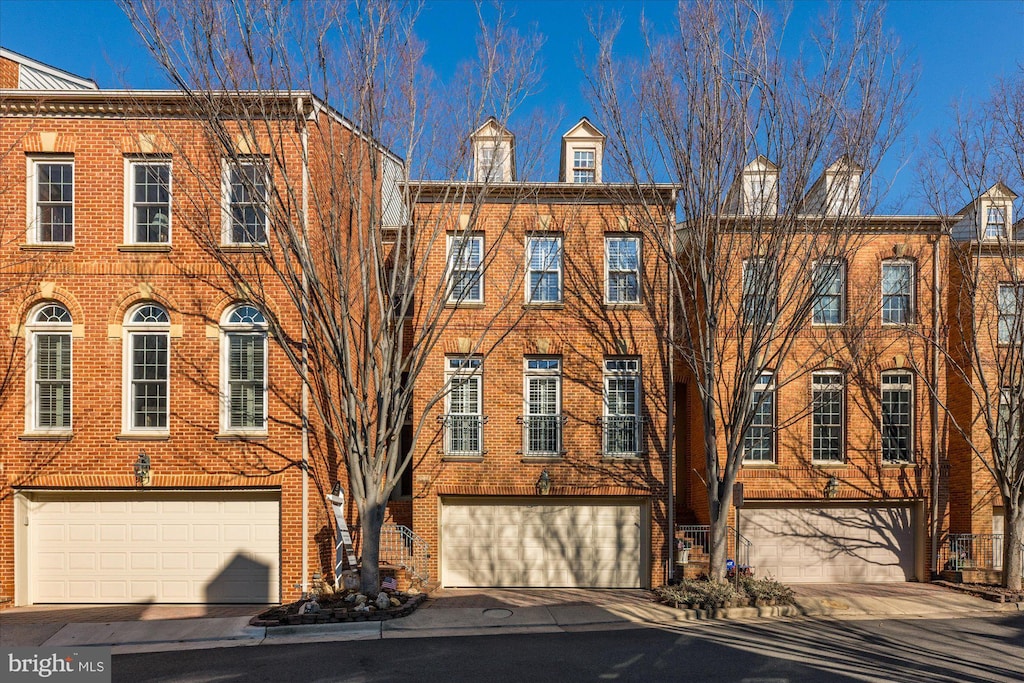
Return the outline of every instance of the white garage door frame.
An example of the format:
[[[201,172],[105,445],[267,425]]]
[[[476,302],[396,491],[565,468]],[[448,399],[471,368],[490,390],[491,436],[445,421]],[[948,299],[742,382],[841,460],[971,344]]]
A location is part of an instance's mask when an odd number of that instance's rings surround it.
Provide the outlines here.
[[[469,506],[479,506],[493,509],[513,507],[570,508],[622,508],[627,517],[635,510],[639,521],[636,564],[637,576],[635,587],[649,588],[651,572],[651,522],[650,503],[648,499],[636,497],[623,498],[609,497],[486,497],[444,496],[439,499],[438,516],[439,561],[438,568],[442,585],[446,585],[446,563],[451,545],[446,543],[446,509]],[[518,587],[557,587],[553,585],[545,586],[533,586],[528,582],[522,582],[527,584]],[[554,580],[561,585],[567,582]],[[509,584],[501,587],[514,587]],[[463,585],[465,581],[456,581]],[[570,516],[577,513],[569,512]]]
[[[39,568],[33,565],[38,561],[35,530],[32,524],[33,512],[53,503],[142,502],[200,502],[224,504],[241,502],[258,504],[262,511],[272,510],[276,538],[258,544],[253,539],[253,546],[262,546],[268,559],[273,556],[274,560],[265,576],[269,602],[279,602],[281,593],[281,489],[24,489],[16,492],[14,510],[15,531],[14,535],[15,563],[15,605],[33,604],[39,600],[33,578],[39,576]],[[232,578],[237,578],[251,569],[258,568],[243,558],[231,568],[238,571]],[[154,598],[129,599],[120,602],[161,602]],[[195,603],[203,600],[164,600],[168,602]],[[269,538],[269,530],[265,524],[260,530],[265,538]],[[220,584],[227,591],[234,588],[235,584]],[[215,544],[221,551],[225,546],[222,541]],[[164,538],[159,538],[156,545],[163,547]],[[199,514],[192,512],[192,519],[201,518]],[[238,601],[228,597],[223,602]],[[185,540],[186,548],[191,540]],[[244,539],[238,542],[245,545]]]
[[[923,500],[899,500],[895,501],[866,501],[797,503],[793,501],[765,502],[749,502],[740,510],[740,533],[754,544],[750,561],[759,577],[769,572],[783,583],[814,582],[823,583],[926,580],[926,535]],[[791,533],[782,538],[777,551],[791,553],[795,559],[803,556],[803,565],[809,569],[806,573],[796,571],[797,567],[791,566],[781,572],[765,559],[766,552],[763,537],[771,535],[770,528],[780,524],[785,527],[795,526]],[[844,533],[851,542],[844,547],[840,544],[804,543],[798,538],[805,534],[811,534],[819,527],[842,524],[855,519]],[[825,567],[814,567],[815,558],[832,554],[836,563],[846,562],[851,568],[843,570],[838,564]],[[877,529],[889,522],[898,526],[901,519],[906,519],[910,529]],[[900,555],[891,548],[897,543],[904,554]],[[790,547],[783,550],[781,542],[786,542]]]

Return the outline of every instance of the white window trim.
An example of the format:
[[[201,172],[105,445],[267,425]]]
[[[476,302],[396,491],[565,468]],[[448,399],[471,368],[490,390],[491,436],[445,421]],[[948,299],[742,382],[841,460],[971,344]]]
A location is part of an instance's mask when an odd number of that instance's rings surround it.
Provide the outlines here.
[[[996,292],[996,341],[998,346],[1009,346],[1020,341],[1020,339],[1015,340],[1014,336],[1021,337],[1024,333],[1020,328],[1021,323],[1020,316],[1024,314],[1024,283],[1014,282],[998,282]],[[1006,313],[1001,307],[1001,292],[1005,287],[1013,292],[1014,310]],[[1008,330],[1008,336],[1005,340],[1002,335],[1002,322],[1005,317],[1013,321]]]
[[[173,237],[172,228],[174,211],[173,180],[173,170],[171,158],[161,157],[125,157],[124,162],[124,244],[147,246],[171,246]],[[165,164],[168,168],[168,215],[167,240],[163,242],[143,242],[135,240],[135,184],[134,169],[138,166],[153,166]]]
[[[605,235],[604,269],[605,291],[605,304],[613,306],[620,305],[635,305],[641,303],[643,295],[643,283],[641,275],[642,255],[642,239],[636,235]],[[637,266],[635,271],[620,270],[615,272],[624,273],[635,272],[637,280],[637,296],[635,300],[615,301],[610,300],[610,280],[611,272],[610,267],[609,244],[611,240],[628,240],[636,242]]]
[[[916,324],[916,305],[917,273],[916,262],[910,259],[900,258],[889,258],[881,261],[880,268],[880,297],[879,301],[880,307],[880,321],[882,326],[889,327],[898,327]],[[884,303],[886,295],[884,289],[884,274],[886,265],[901,266],[908,266],[910,270],[908,306],[906,313],[906,320],[901,322],[884,321]]]
[[[602,404],[605,423],[602,428],[601,443],[601,450],[606,457],[621,458],[640,457],[646,450],[645,436],[643,428],[643,397],[642,360],[640,356],[628,357],[605,358],[602,365],[603,375],[603,384]],[[634,417],[636,421],[634,426],[637,451],[607,451],[607,437],[604,431],[608,429],[607,424],[608,419],[614,417]],[[610,411],[609,395],[610,396],[609,380],[631,378],[635,384],[633,415],[617,413],[613,415]],[[609,367],[610,363],[620,362],[635,363],[635,369],[631,368],[623,370]]]
[[[742,324],[746,326],[753,326],[758,320],[754,307],[748,305],[747,273],[749,268],[753,266],[758,270],[771,268],[771,281],[764,283],[770,287],[765,291],[754,291],[750,295],[757,298],[765,297],[771,306],[771,312],[762,322],[768,326],[778,315],[778,292],[779,286],[777,269],[768,259],[762,256],[753,256],[743,260],[741,267],[741,300],[740,311]],[[756,278],[760,279],[759,272]]]
[[[524,293],[524,301],[526,305],[535,306],[555,306],[563,304],[565,299],[564,282],[565,257],[564,248],[564,239],[562,235],[554,234],[528,234],[526,238],[526,255]],[[554,300],[534,300],[531,284],[531,274],[535,271],[531,268],[532,252],[532,244],[534,240],[543,241],[555,241],[558,246],[558,268],[557,272],[558,284],[558,298]],[[546,269],[538,272],[548,273],[552,271]]]
[[[880,390],[879,398],[880,402],[880,453],[882,464],[903,464],[915,462],[915,448],[914,435],[916,416],[916,397],[914,375],[908,370],[889,370],[881,373]],[[884,450],[885,424],[884,401],[881,394],[886,390],[884,378],[891,376],[899,376],[907,380],[897,385],[901,387],[906,386],[909,393],[908,447],[909,459],[886,459]]]
[[[151,301],[145,301],[131,307],[126,313],[122,330],[122,432],[126,434],[156,436],[168,436],[170,431],[172,390],[171,383],[172,373],[171,362],[172,350],[171,346],[170,323],[131,323],[131,319],[140,308],[149,305],[157,306],[165,311],[170,319],[168,310],[162,305]],[[137,427],[133,425],[133,411],[132,390],[133,386],[132,365],[132,338],[137,335],[153,335],[162,334],[167,337],[167,396],[166,400],[167,410],[167,427]]]
[[[25,391],[26,404],[25,419],[25,430],[26,434],[62,436],[73,434],[74,420],[74,342],[73,323],[39,323],[34,320],[42,308],[51,305],[60,305],[67,310],[65,306],[52,301],[48,301],[33,307],[27,319],[25,339],[26,380]],[[71,398],[70,422],[68,426],[58,428],[42,427],[37,424],[36,363],[36,336],[42,334],[65,334],[70,342],[71,364],[71,377],[69,383]]]
[[[760,428],[764,425],[756,425],[752,422],[742,436],[741,445],[743,452],[743,465],[777,465],[778,461],[777,427],[778,419],[778,397],[775,372],[767,371],[761,373],[755,381],[755,386],[751,394],[751,404],[756,416],[757,407],[754,403],[754,393],[768,393],[772,394],[771,407],[771,422],[769,426],[771,431],[770,448],[770,459],[748,459],[746,445],[747,431],[755,427]],[[764,377],[769,379],[764,389],[757,389],[757,383]]]
[[[219,335],[220,341],[220,433],[227,435],[264,435],[268,434],[269,418],[269,355],[270,349],[267,323],[244,324],[228,322],[231,314],[241,306],[252,305],[243,303],[227,308],[221,318]],[[230,347],[230,336],[237,334],[252,336],[262,336],[264,344],[263,363],[263,427],[235,427],[231,425]]]
[[[834,464],[842,464],[846,462],[846,396],[846,379],[843,372],[836,370],[822,370],[812,372],[811,377],[812,403],[812,463],[825,465]],[[815,378],[820,375],[826,375],[840,378],[838,386],[830,391],[839,393],[839,459],[820,459],[815,457],[814,446],[815,409],[814,392],[819,390]]]
[[[1009,212],[1005,204],[999,203],[994,203],[986,205],[983,216],[983,223],[981,232],[983,240],[992,241],[1004,240],[1008,237],[1010,227],[1007,222],[1009,216]],[[989,235],[990,216],[992,211],[998,211],[1002,213],[1001,231],[999,235]]]
[[[256,155],[245,157],[222,159],[221,189],[222,207],[222,221],[221,242],[222,246],[237,247],[259,247],[268,245],[270,217],[269,204],[271,190],[269,172],[264,170],[264,240],[255,242],[237,242],[232,240],[233,219],[231,197],[231,172],[236,166],[257,165],[267,160]]]
[[[814,320],[815,311],[817,310],[816,303],[817,299],[823,295],[821,292],[813,291],[815,302],[812,306],[811,317],[811,322],[813,326],[821,327],[840,326],[846,324],[847,292],[847,265],[845,260],[841,259],[821,259],[812,263],[812,290],[817,286],[814,280],[814,275],[819,267],[828,267],[832,264],[838,265],[838,276],[840,280],[839,305],[839,318],[838,322],[819,322]]]
[[[455,377],[475,379],[479,398],[477,413],[458,413],[463,416],[475,416],[479,418],[478,431],[479,450],[452,450],[451,445],[451,425],[446,422],[444,426],[443,441],[443,452],[445,456],[466,457],[481,457],[485,452],[483,427],[484,423],[484,402],[482,364],[482,360],[479,356],[469,355],[462,356],[446,356],[445,361],[445,383],[446,389],[444,406],[446,419],[451,417],[452,382]],[[476,366],[472,368],[461,368],[452,366],[454,361],[476,361]]]
[[[475,233],[447,235],[446,264],[446,303],[453,305],[464,305],[469,304],[476,305],[483,304],[485,299],[484,276],[485,246],[483,234]],[[453,296],[453,276],[455,271],[470,272],[468,268],[454,268],[452,245],[458,240],[467,242],[479,240],[480,246],[480,263],[476,270],[478,274],[477,279],[479,286],[479,298],[462,297],[461,299]],[[463,257],[466,251],[463,247]]]
[[[26,157],[27,168],[26,243],[36,245],[73,246],[75,237],[77,233],[77,217],[76,199],[78,192],[74,155],[32,155]],[[40,227],[38,209],[38,187],[36,182],[37,176],[36,168],[38,164],[49,163],[70,164],[72,171],[72,224],[71,229],[72,237],[71,241],[44,241],[40,239],[39,232]]]
[[[523,364],[523,416],[527,419],[534,417],[552,417],[560,420],[562,413],[562,358],[555,356],[536,356],[524,358]],[[552,416],[544,413],[532,413],[530,409],[530,401],[529,394],[530,380],[538,378],[552,378],[556,379],[555,388],[555,412]],[[563,435],[561,431],[562,427],[560,421],[557,425],[559,432],[559,451],[528,451],[527,427],[524,432],[523,454],[529,456],[559,456],[564,449]],[[557,361],[557,367],[550,369],[532,369],[528,367],[531,360]]]
[[[571,149],[572,157],[572,164],[570,170],[573,178],[572,182],[582,184],[592,184],[598,182],[597,159],[597,151],[595,147],[575,147]],[[591,153],[591,165],[587,166],[583,165],[577,165],[576,160],[576,154]],[[576,175],[577,171],[582,172],[589,172],[593,174],[593,179],[588,181],[582,180],[577,180]]]

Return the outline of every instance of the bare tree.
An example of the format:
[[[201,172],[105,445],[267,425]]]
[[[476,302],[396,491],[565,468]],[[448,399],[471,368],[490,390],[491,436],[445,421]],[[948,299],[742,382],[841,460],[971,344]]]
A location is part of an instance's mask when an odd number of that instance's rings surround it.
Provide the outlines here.
[[[876,174],[879,161],[900,132],[911,86],[893,40],[884,32],[882,11],[868,6],[837,6],[797,47],[784,42],[785,20],[772,17],[760,2],[680,2],[671,30],[645,24],[646,52],[638,64],[618,59],[614,46],[618,25],[592,27],[599,46],[591,78],[594,102],[620,145],[612,150],[621,173],[636,184],[665,179],[678,187],[680,222],[675,236],[653,235],[672,263],[673,295],[679,331],[670,341],[681,361],[686,382],[702,418],[705,466],[699,475],[706,486],[711,531],[711,574],[720,579],[725,573],[727,519],[734,484],[745,461],[774,458],[774,426],[764,420],[778,391],[810,370],[792,357],[828,359],[840,342],[836,334],[803,334],[844,261],[857,249],[861,213],[870,212],[884,189]]]
[[[1013,210],[1021,205],[1011,187],[1024,187],[1024,70],[998,82],[989,99],[977,106],[955,106],[951,129],[935,136],[921,163],[922,190],[941,222],[950,244],[948,254],[948,318],[945,322],[946,333],[935,345],[947,368],[947,389],[931,388],[950,426],[950,466],[965,468],[968,479],[975,482],[977,465],[991,476],[995,490],[985,490],[979,501],[974,490],[985,482],[972,483],[956,503],[966,508],[952,513],[963,523],[972,516],[975,504],[990,505],[993,492],[1004,510],[1003,585],[1020,590],[1022,583],[1022,552],[1024,540],[1024,439],[1020,439],[1024,418],[1024,343],[1024,244],[1021,240],[1021,224],[1011,225]]]
[[[406,469],[431,409],[449,389],[418,381],[455,311],[451,304],[469,295],[470,285],[453,292],[448,277],[427,278],[430,259],[463,266],[471,261],[477,278],[501,247],[501,227],[489,213],[487,250],[482,254],[468,254],[470,240],[456,239],[473,231],[489,180],[466,184],[473,159],[467,154],[469,136],[490,114],[502,126],[537,85],[539,39],[511,31],[501,10],[479,7],[478,58],[459,70],[449,87],[423,67],[424,48],[414,33],[417,5],[385,1],[284,3],[267,0],[206,1],[123,0],[122,6],[169,78],[185,95],[206,139],[201,146],[176,143],[175,150],[202,185],[187,201],[194,211],[187,229],[222,270],[226,290],[259,306],[307,389],[318,462],[311,466],[323,496],[345,477],[360,521],[361,591],[375,595],[379,589],[379,539],[387,502]],[[413,216],[421,176],[448,181],[442,202],[432,201],[430,211]],[[220,171],[222,162],[232,199],[255,198],[253,211],[223,205]],[[518,141],[519,175],[531,172],[526,140]],[[411,415],[414,388],[431,396],[421,414]],[[403,452],[400,436],[408,418],[413,423],[412,440]],[[479,320],[477,347],[490,325]],[[506,283],[508,297],[519,291],[513,281]],[[504,220],[511,220],[515,195]]]

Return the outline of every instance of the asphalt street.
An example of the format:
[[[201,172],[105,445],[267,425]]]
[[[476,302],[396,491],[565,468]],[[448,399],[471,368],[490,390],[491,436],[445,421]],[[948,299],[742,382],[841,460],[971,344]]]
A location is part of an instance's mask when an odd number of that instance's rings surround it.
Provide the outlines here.
[[[707,681],[755,683],[786,683],[804,681],[916,681],[959,682],[1024,680],[1024,615],[976,619],[840,620],[802,619],[687,624],[670,628],[637,628],[607,631],[376,640],[232,648],[115,656],[112,663],[113,681],[217,681],[337,681],[357,683],[412,681],[434,683],[525,681]]]

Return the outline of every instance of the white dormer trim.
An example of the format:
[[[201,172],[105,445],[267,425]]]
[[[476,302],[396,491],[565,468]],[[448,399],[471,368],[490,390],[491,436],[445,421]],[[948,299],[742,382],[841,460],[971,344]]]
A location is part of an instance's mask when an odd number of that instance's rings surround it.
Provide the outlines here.
[[[854,216],[861,215],[861,177],[864,169],[850,159],[849,155],[844,155],[826,169],[804,197],[803,210],[806,214],[835,216],[840,215]]]
[[[478,182],[515,182],[515,136],[492,116],[470,135],[473,157],[473,181]]]
[[[961,218],[952,226],[952,238],[959,241],[996,241],[1009,238],[1018,239],[1017,230],[1014,224],[1013,207],[1018,195],[1002,182],[997,182],[955,214]],[[996,230],[989,222],[1002,218],[1003,230]]]
[[[777,215],[779,207],[779,167],[763,155],[759,155],[744,167],[737,176],[726,195],[726,210],[730,213],[747,216],[758,215]]]
[[[562,136],[562,144],[560,164],[559,181],[568,183],[585,182],[603,183],[603,153],[606,140],[606,136],[584,116],[579,121]],[[592,174],[593,181],[586,180]],[[577,164],[577,158],[583,163]]]

